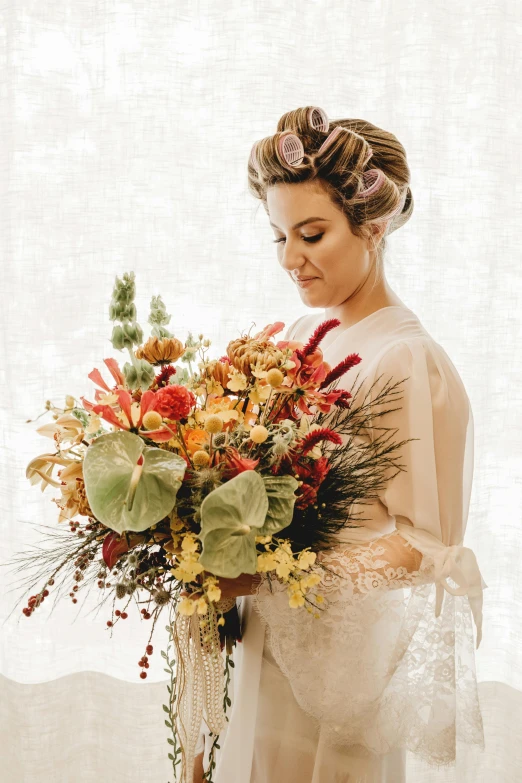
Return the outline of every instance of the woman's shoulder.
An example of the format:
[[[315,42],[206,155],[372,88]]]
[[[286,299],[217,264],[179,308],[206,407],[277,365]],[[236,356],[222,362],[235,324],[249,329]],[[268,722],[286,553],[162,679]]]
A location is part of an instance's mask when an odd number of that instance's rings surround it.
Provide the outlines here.
[[[321,320],[325,320],[323,314],[311,313],[312,314],[305,313],[305,314],[297,318],[288,328],[283,339],[286,340],[292,340],[303,341],[303,337],[308,337],[310,333]]]

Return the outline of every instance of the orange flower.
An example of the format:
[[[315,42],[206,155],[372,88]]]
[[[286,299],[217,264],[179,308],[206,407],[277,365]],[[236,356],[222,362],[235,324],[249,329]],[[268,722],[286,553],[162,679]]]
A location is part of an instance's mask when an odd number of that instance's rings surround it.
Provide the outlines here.
[[[203,430],[186,429],[183,435],[187,451],[188,451],[191,456],[198,450],[202,449],[205,444],[209,444],[210,440],[210,434]]]

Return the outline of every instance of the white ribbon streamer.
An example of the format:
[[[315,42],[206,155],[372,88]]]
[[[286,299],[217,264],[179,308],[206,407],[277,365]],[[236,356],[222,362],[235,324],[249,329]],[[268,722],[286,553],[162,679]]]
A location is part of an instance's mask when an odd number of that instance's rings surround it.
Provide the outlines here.
[[[223,701],[224,685],[224,664],[221,652],[216,613],[209,606],[208,623],[203,629],[200,625],[202,617],[195,612],[191,617],[177,614],[173,627],[174,642],[176,647],[176,671],[175,702],[177,706],[176,715],[176,729],[182,750],[182,766],[180,783],[192,783],[195,752],[203,717],[211,733],[218,735],[227,724]]]
[[[468,595],[470,605],[477,631],[476,646],[478,650],[482,637],[482,623],[483,589],[488,587],[482,577],[474,552],[469,548],[462,545],[455,545],[447,546],[426,531],[417,528],[413,534],[411,526],[397,521],[396,527],[411,545],[419,551],[432,557],[434,562],[434,581],[436,585],[436,594],[435,617],[439,616],[442,609],[444,590],[455,596]],[[458,587],[453,587],[446,582],[449,577],[456,583]]]

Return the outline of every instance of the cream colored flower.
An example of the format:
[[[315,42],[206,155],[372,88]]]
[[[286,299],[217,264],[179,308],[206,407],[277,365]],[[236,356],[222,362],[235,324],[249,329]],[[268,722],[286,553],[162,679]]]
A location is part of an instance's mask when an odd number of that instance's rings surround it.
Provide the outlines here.
[[[271,386],[267,384],[263,385],[259,384],[255,384],[257,385],[251,390],[249,394],[249,398],[254,405],[260,405],[266,402],[272,390]]]
[[[287,579],[293,569],[291,565],[287,563],[281,562],[276,565],[276,572],[278,576],[284,580]]]
[[[275,556],[269,552],[264,553],[258,554],[257,559],[257,571],[262,573],[270,571],[276,569],[277,563]]]
[[[202,615],[207,614],[208,610],[208,604],[206,598],[203,596],[197,600],[197,610],[198,614]]]
[[[289,604],[291,608],[296,608],[304,605],[305,601],[304,597],[301,593],[297,592],[292,594],[289,600]]]
[[[43,436],[52,438],[59,447],[62,443],[71,442],[71,447],[80,443],[84,436],[84,429],[82,424],[73,414],[67,413],[60,416],[54,421],[37,428],[37,432]]]
[[[310,574],[304,577],[301,582],[305,584],[306,588],[309,589],[317,585],[321,582],[321,576],[315,572],[314,574]]]
[[[89,423],[85,430],[85,435],[93,435],[98,432],[101,426],[101,417],[94,413],[89,413]]]
[[[198,551],[198,543],[194,536],[190,534],[188,534],[183,537],[182,546],[181,544],[183,552],[193,553]]]
[[[207,590],[208,599],[213,602],[218,602],[221,598],[221,589],[216,585],[210,585]]]
[[[232,391],[235,392],[241,391],[246,389],[248,385],[248,380],[245,374],[230,365],[229,370],[230,379],[227,384],[227,388]]]
[[[187,597],[185,597],[179,602],[178,606],[178,610],[181,615],[188,616],[192,616],[195,612],[197,607],[195,601]]]
[[[298,560],[298,567],[302,569],[302,570],[306,570],[312,565],[316,562],[316,553],[311,551],[304,551],[299,554]]]

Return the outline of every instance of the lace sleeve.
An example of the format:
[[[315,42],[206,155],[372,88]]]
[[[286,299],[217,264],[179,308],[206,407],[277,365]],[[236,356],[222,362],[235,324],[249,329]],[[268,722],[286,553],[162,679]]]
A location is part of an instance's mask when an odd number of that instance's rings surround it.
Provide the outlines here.
[[[447,594],[440,616],[435,615],[436,594],[433,557],[421,554],[396,532],[359,545],[340,544],[320,555],[323,577],[316,590],[326,597],[318,618],[301,608],[290,608],[287,587],[277,579],[260,581],[252,601],[266,629],[265,645],[268,659],[275,662],[288,679],[298,704],[312,718],[325,745],[342,746],[359,745],[381,755],[396,747],[406,747],[430,764],[439,765],[454,763],[458,741],[483,747],[483,728],[476,682],[472,617],[467,595]]]
[[[318,554],[317,563],[321,568],[322,578],[317,591],[330,600],[347,595],[364,594],[376,589],[391,589],[408,587],[429,581],[433,573],[433,561],[409,544],[400,533],[395,532],[361,545],[339,543],[334,547]]]

